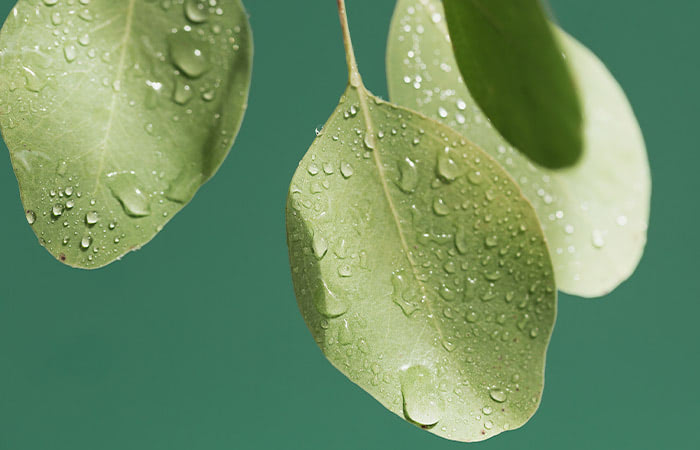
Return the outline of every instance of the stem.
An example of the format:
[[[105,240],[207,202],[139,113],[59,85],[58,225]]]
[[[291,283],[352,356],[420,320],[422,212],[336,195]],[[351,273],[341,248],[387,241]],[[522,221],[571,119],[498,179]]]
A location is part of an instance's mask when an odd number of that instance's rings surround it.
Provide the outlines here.
[[[345,0],[337,0],[338,9],[345,50],[348,69],[349,79],[352,86],[358,87],[362,85],[361,77],[359,73],[351,39],[348,22],[345,4]]]

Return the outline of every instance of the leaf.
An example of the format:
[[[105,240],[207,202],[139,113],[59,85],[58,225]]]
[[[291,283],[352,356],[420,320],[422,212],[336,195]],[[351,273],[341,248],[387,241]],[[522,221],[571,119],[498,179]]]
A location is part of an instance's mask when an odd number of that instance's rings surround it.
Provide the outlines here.
[[[300,310],[319,347],[335,367],[397,415],[442,437],[463,441],[482,440],[525,423],[538,407],[542,390],[545,353],[555,319],[556,295],[550,258],[535,213],[514,182],[492,158],[451,129],[410,110],[382,101],[366,91],[351,57],[351,81],[338,106],[300,164],[291,183],[287,205],[287,234],[294,286]]]
[[[641,257],[646,240],[650,195],[650,175],[644,142],[633,112],[622,90],[601,62],[589,51],[565,33],[555,28],[555,32],[565,50],[583,102],[586,141],[583,157],[575,167],[564,170],[550,170],[533,164],[514,148],[493,128],[461,81],[443,21],[434,21],[433,17],[442,16],[443,10],[438,0],[398,0],[391,28],[387,64],[390,98],[399,104],[415,109],[452,127],[480,146],[500,163],[518,183],[524,194],[535,207],[551,250],[558,287],[565,292],[588,297],[599,296],[611,291],[634,271]]]
[[[76,2],[62,0],[19,0],[0,33],[0,126],[11,155],[27,217],[40,241],[56,258],[73,267],[94,268],[104,266],[148,242],[218,169],[230,149],[246,108],[252,61],[252,42],[246,13],[239,0],[219,0],[213,8],[206,1],[190,0],[178,3],[139,0]]]
[[[535,162],[548,168],[559,168],[573,165],[581,156],[583,143],[581,107],[573,81],[539,0],[444,0],[445,17],[456,57],[458,67],[475,100],[504,137]],[[443,16],[436,12],[431,21],[440,22]]]

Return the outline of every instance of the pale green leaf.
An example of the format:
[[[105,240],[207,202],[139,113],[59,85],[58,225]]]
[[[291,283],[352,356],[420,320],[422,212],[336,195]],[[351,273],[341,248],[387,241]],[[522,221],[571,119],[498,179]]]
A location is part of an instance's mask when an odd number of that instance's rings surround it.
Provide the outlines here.
[[[377,99],[364,88],[356,71],[351,73],[351,83],[336,109],[301,162],[291,183],[287,206],[287,232],[293,279],[300,310],[318,345],[333,365],[385,406],[408,421],[445,438],[476,442],[524,424],[537,409],[542,393],[545,355],[555,318],[556,294],[550,257],[536,215],[513,180],[492,158],[453,130],[419,114]]]
[[[502,135],[538,164],[551,168],[567,167],[576,163],[582,152],[582,120],[581,105],[569,70],[539,0],[444,0],[445,17],[458,67],[474,98]],[[441,22],[443,16],[436,13],[430,18],[434,23]]]
[[[246,14],[240,0],[219,0],[214,7],[207,1],[163,2],[154,0],[90,1],[20,0],[11,12],[0,34],[0,126],[10,152],[27,218],[41,242],[55,257],[73,267],[92,268],[103,266],[148,242],[192,197],[200,186],[216,172],[229,150],[240,125],[247,102],[252,59],[252,42]]]
[[[613,289],[635,270],[645,245],[650,201],[650,175],[644,142],[633,112],[621,88],[604,66],[591,52],[559,29],[554,30],[565,51],[583,101],[585,146],[582,158],[575,167],[564,170],[550,170],[533,164],[501,137],[481,111],[460,78],[444,21],[434,19],[444,16],[440,0],[399,0],[392,23],[387,59],[388,81],[391,100],[412,108],[453,127],[496,158],[517,182],[536,210],[544,229],[552,255],[558,287],[565,292],[589,297],[602,295]]]

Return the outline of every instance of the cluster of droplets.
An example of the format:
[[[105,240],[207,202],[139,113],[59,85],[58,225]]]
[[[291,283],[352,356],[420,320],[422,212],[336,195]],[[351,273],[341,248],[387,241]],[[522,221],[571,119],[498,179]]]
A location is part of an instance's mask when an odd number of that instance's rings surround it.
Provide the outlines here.
[[[474,391],[487,402],[475,412],[472,405],[467,406],[469,418],[487,435],[508,428],[508,403],[521,404],[519,372],[537,368],[544,349],[551,324],[554,290],[550,282],[551,274],[542,237],[522,212],[528,208],[510,179],[497,174],[491,162],[482,160],[466,141],[443,134],[437,137],[415,126],[415,118],[378,101],[369,106],[372,117],[385,110],[387,126],[366,127],[360,104],[350,96],[342,100],[337,123],[332,120],[323,130],[295,176],[290,193],[289,226],[290,251],[307,262],[292,265],[299,299],[308,299],[315,314],[304,310],[305,316],[327,354],[352,373],[355,380],[375,387],[389,396],[391,385],[401,385],[401,398],[387,400],[409,420],[424,428],[439,426],[447,434],[459,432],[451,419],[440,425],[448,405],[458,401],[465,405]],[[380,163],[407,243],[407,258],[396,259],[396,267],[389,275],[392,290],[387,300],[410,321],[435,323],[437,354],[460,354],[457,359],[477,366],[496,382],[474,382],[469,371],[460,369],[460,379],[449,393],[443,377],[456,369],[447,361],[434,368],[408,361],[398,369],[384,362],[384,354],[363,337],[362,317],[351,303],[358,285],[384,270],[371,263],[380,256],[368,248],[374,227],[372,219],[380,205],[372,201],[365,211],[359,204],[348,205],[333,201],[332,193],[353,189],[358,197],[381,198],[382,194],[366,192],[366,173],[375,172]],[[351,188],[348,177],[338,176],[344,164],[351,164],[364,175]],[[502,356],[514,353],[528,362],[515,364]],[[366,270],[356,269],[361,253],[369,262]],[[474,349],[482,347],[492,350],[486,355]],[[402,149],[394,156],[389,149]],[[503,216],[503,203],[510,205]],[[339,256],[352,255],[349,262]]]

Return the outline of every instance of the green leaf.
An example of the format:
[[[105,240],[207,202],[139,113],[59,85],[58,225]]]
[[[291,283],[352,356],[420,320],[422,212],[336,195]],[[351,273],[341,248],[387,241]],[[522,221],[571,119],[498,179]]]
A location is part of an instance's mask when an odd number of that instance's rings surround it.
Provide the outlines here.
[[[498,160],[516,181],[535,208],[545,232],[553,258],[558,288],[566,292],[589,297],[602,295],[612,290],[635,270],[645,246],[650,200],[650,175],[644,142],[633,112],[621,88],[604,66],[591,52],[560,30],[554,31],[565,50],[583,102],[586,141],[583,157],[575,167],[564,170],[550,170],[533,164],[501,137],[486,118],[460,79],[444,21],[432,19],[444,14],[439,0],[398,0],[390,33],[387,66],[390,98],[399,104],[415,109],[452,127],[466,136]]]
[[[294,286],[300,310],[317,343],[333,365],[389,409],[410,422],[443,437],[463,441],[482,440],[525,423],[538,407],[543,386],[545,353],[555,319],[556,295],[551,262],[540,226],[531,205],[522,196],[516,184],[492,158],[450,128],[407,109],[380,100],[365,89],[350,57],[351,81],[338,106],[300,164],[291,183],[287,205],[287,234]]]
[[[76,2],[64,0],[20,0],[9,16],[0,34],[0,125],[12,159],[27,217],[41,243],[58,259],[73,267],[98,268],[147,243],[219,168],[234,141],[246,107],[252,60],[252,42],[246,13],[239,0],[219,0],[214,8],[203,0],[189,0],[177,3],[139,0]]]
[[[539,0],[444,0],[445,16],[459,69],[474,98],[502,135],[533,161],[545,167],[559,168],[573,165],[581,157],[583,143],[581,107],[573,81]],[[440,23],[443,16],[436,13],[431,18],[431,22]]]

